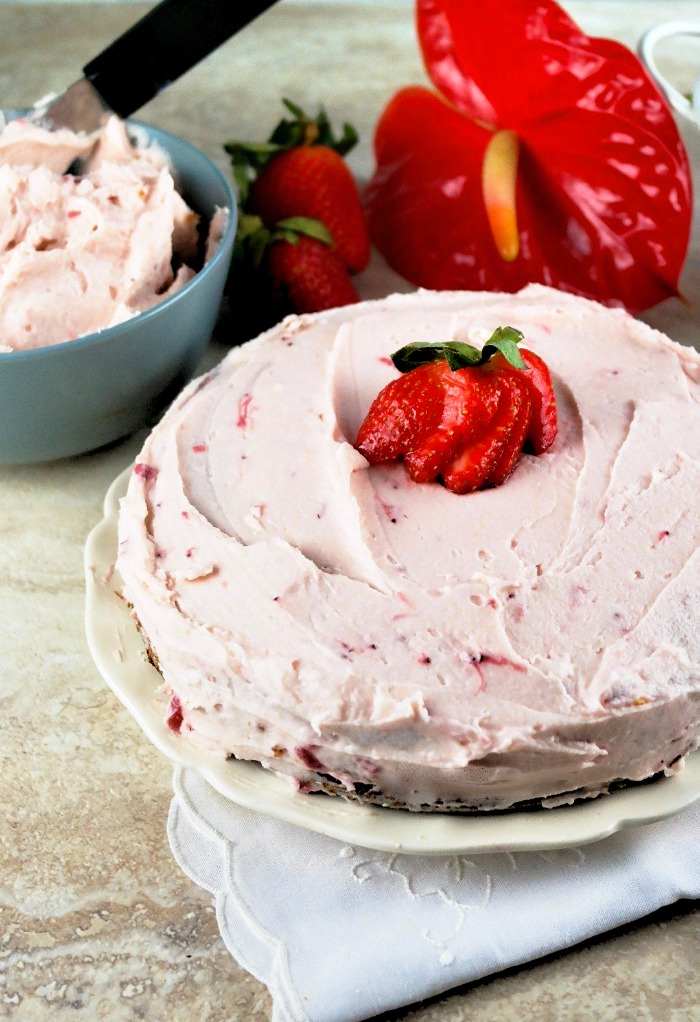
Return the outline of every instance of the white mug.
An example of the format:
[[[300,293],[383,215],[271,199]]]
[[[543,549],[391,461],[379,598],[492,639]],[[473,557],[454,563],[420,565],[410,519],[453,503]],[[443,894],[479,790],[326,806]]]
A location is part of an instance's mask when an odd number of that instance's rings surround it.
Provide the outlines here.
[[[673,109],[700,128],[700,77],[696,80],[691,98],[684,95],[664,77],[657,67],[653,53],[655,47],[660,40],[673,36],[691,35],[700,36],[700,22],[670,21],[658,25],[645,32],[639,44],[639,54],[648,71],[664,93]]]

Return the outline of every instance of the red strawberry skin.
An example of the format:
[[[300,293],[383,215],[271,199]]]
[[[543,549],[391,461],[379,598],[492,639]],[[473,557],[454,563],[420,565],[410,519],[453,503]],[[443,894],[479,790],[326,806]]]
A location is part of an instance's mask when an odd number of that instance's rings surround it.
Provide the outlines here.
[[[334,250],[324,243],[302,235],[295,243],[282,240],[271,243],[267,255],[267,269],[272,283],[274,300],[289,301],[297,313],[310,313],[359,302],[359,296],[343,263]]]
[[[374,464],[407,456],[407,463],[413,467],[412,475],[419,482],[434,477],[456,449],[461,433],[467,433],[472,420],[484,413],[491,396],[475,375],[452,371],[446,362],[441,361],[419,367],[391,382],[380,392],[360,429],[357,440],[358,449]]]
[[[357,272],[366,268],[370,257],[370,240],[358,189],[352,174],[342,157],[327,146],[315,145],[296,147],[282,152],[275,156],[251,185],[249,198],[250,210],[260,216],[267,225],[271,226],[289,217],[302,216],[320,220],[332,234],[337,254],[350,272]]]
[[[501,485],[514,469],[522,451],[530,420],[531,402],[526,385],[507,374],[494,385],[492,378],[491,387],[498,393],[498,404],[494,414],[477,435],[459,443],[457,455],[442,469],[441,474],[446,487],[456,493],[466,493],[489,486]]]
[[[542,453],[552,445],[557,433],[557,412],[554,391],[548,367],[540,357],[533,352],[522,348],[520,353],[527,368],[521,371],[509,364],[502,354],[496,354],[487,365],[483,367],[485,372],[501,374],[508,373],[527,386],[532,405],[532,413],[526,437],[536,455]]]
[[[359,430],[356,447],[371,464],[385,463],[403,457],[408,474],[417,482],[426,482],[441,478],[447,489],[460,494],[503,483],[514,469],[527,441],[536,454],[543,453],[555,439],[557,431],[555,398],[547,366],[533,352],[520,349],[526,369],[517,369],[499,353],[483,365],[451,370],[446,361],[438,361],[418,366],[389,383],[377,396]]]

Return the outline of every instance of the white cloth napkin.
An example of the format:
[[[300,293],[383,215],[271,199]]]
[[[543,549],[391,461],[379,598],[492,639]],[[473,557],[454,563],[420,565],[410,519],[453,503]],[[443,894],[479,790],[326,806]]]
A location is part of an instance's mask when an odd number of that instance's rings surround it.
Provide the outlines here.
[[[192,770],[176,769],[168,833],[174,857],[187,875],[215,897],[218,922],[225,944],[239,964],[268,986],[274,1002],[273,1022],[353,1022],[445,992],[459,985],[554,952],[638,918],[679,899],[700,897],[700,803],[663,822],[624,831],[585,847],[557,851],[433,857],[383,853],[355,847],[238,807],[222,796]]]

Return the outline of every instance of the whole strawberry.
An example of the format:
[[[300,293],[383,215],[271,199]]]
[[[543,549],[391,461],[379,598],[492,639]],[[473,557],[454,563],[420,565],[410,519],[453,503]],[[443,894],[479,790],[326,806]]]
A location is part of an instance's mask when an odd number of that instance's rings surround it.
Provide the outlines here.
[[[482,351],[460,342],[442,344],[412,343],[391,356],[396,366],[404,375],[392,381],[376,397],[359,430],[356,447],[372,465],[404,458],[407,471],[415,482],[428,482],[440,478],[448,490],[460,494],[503,483],[514,469],[526,443],[536,455],[549,449],[557,434],[557,407],[547,365],[533,352],[516,348],[523,335],[512,327],[498,328]]]
[[[266,227],[259,216],[243,213],[239,218],[232,268],[227,291],[232,306],[227,327],[234,342],[244,341],[273,325],[288,314],[315,312],[359,301],[359,297],[346,268],[332,247],[332,239],[326,227],[317,220],[294,216],[281,221],[273,228]]]
[[[363,271],[369,261],[370,245],[356,184],[343,158],[331,149],[315,145],[291,149],[277,155],[257,180],[252,183],[250,191],[250,209],[270,225],[296,214],[320,220],[329,230],[333,239],[335,251],[349,272]]]
[[[274,301],[288,301],[297,313],[315,312],[357,302],[360,298],[342,261],[329,245],[315,238],[301,235],[296,241],[280,240],[271,242],[267,255],[267,266],[272,285]]]
[[[312,120],[302,109],[289,101],[283,100],[293,119],[282,120],[265,144],[230,142],[224,147],[231,157],[241,206],[245,211],[259,216],[268,228],[291,217],[303,217],[319,220],[331,233],[334,250],[351,274],[367,267],[370,255],[370,241],[358,189],[353,176],[343,158],[357,142],[357,133],[345,123],[342,136],[336,140],[324,109]]]

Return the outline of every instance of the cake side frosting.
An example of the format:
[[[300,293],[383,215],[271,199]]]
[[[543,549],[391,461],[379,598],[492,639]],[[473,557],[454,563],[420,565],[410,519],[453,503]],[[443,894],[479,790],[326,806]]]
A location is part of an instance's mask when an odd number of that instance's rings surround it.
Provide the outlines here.
[[[695,633],[700,589],[699,525],[693,503],[700,484],[700,357],[618,311],[534,285],[517,295],[421,292],[288,321],[229,355],[217,369],[189,386],[149,438],[139,458],[121,509],[118,565],[128,597],[182,715],[183,741],[195,740],[226,755],[257,760],[308,788],[322,786],[410,806],[502,808],[527,799],[604,791],[611,782],[677,770],[700,734],[700,641]],[[551,450],[537,457],[525,455],[504,486],[458,497],[436,484],[413,484],[400,464],[371,467],[352,445],[363,416],[379,389],[396,374],[388,355],[411,340],[484,342],[497,325],[516,326],[552,370],[561,430]]]

